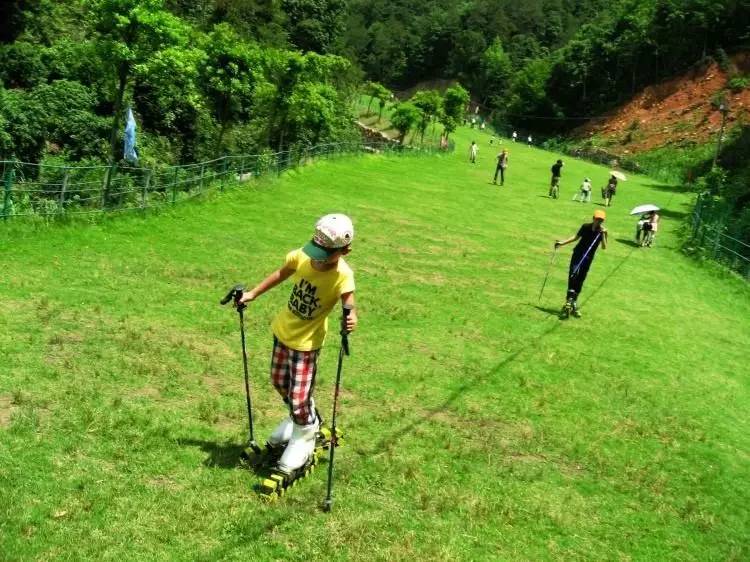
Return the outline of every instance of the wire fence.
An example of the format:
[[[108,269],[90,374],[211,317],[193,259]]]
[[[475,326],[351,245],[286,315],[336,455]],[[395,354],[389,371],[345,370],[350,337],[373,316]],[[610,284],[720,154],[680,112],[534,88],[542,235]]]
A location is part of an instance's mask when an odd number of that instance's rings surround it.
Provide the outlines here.
[[[1,218],[5,221],[18,217],[59,217],[117,211],[140,210],[172,205],[214,190],[219,190],[307,164],[316,160],[371,153],[382,153],[404,155],[444,152],[453,149],[452,145],[446,148],[429,145],[411,147],[383,140],[325,144],[252,155],[229,155],[203,162],[177,166],[140,167],[118,164],[106,166],[67,166],[27,163],[15,161],[0,161],[2,172]]]
[[[713,259],[742,275],[746,280],[750,280],[750,244],[742,240],[743,234],[741,225],[731,220],[729,207],[722,201],[705,193],[698,195],[691,219],[692,224],[691,245],[700,248]]]

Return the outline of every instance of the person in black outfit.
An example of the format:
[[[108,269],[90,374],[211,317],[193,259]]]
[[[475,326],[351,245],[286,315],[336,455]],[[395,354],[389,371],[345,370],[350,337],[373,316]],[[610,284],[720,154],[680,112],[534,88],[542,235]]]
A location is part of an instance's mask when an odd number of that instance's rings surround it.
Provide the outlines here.
[[[573,251],[570,263],[566,300],[560,315],[562,319],[566,318],[571,314],[577,318],[581,318],[577,300],[599,244],[605,249],[607,245],[607,231],[603,224],[607,214],[602,210],[595,210],[592,222],[581,225],[576,235],[564,240],[555,240],[555,248],[577,241],[579,241]]]
[[[611,175],[607,185],[603,191],[603,196],[605,200],[605,206],[610,207],[612,199],[616,193],[617,186],[618,180],[614,175]]]
[[[552,177],[549,192],[549,197],[557,198],[559,193],[559,183],[561,175],[561,169],[563,166],[563,161],[559,159],[557,161],[551,168]]]

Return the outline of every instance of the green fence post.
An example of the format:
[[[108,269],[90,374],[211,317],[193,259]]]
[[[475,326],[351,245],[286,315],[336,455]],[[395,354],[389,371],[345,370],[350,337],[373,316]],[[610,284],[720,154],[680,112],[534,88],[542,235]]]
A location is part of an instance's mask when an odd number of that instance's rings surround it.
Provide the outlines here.
[[[694,216],[693,221],[694,222],[693,227],[693,238],[695,238],[700,224],[701,219],[702,201],[702,196],[703,195],[699,194],[696,201]]]
[[[199,193],[202,193],[204,186],[204,177],[205,165],[203,162],[201,165],[200,175],[199,188]]]
[[[220,181],[220,191],[224,191],[225,182],[228,169],[228,156],[224,156],[226,157],[223,157],[222,169],[222,173]]]
[[[172,204],[176,204],[176,193],[177,185],[178,173],[178,169],[175,165],[174,170],[172,188]]]
[[[245,158],[243,155],[240,160],[239,178],[240,182],[244,181],[244,168]]]
[[[102,192],[101,205],[102,210],[105,210],[107,205],[107,199],[109,198],[109,194],[112,178],[114,172],[115,164],[112,164],[106,168],[104,183]]]
[[[70,171],[69,168],[65,167],[64,172],[62,184],[59,199],[59,211],[61,214],[65,212],[64,205],[65,198],[65,194],[69,180],[69,175]]]
[[[4,220],[7,220],[9,215],[9,209],[11,198],[12,186],[15,173],[11,162],[11,168],[7,168],[7,161],[4,165],[5,169],[4,180],[4,192],[3,215]]]
[[[141,207],[145,209],[147,202],[147,194],[150,184],[152,170],[146,169],[144,173],[144,183],[142,192]]]
[[[719,226],[714,226],[715,230],[716,236],[715,236],[713,252],[713,259],[716,260],[717,258],[720,244],[719,240],[721,235]]]

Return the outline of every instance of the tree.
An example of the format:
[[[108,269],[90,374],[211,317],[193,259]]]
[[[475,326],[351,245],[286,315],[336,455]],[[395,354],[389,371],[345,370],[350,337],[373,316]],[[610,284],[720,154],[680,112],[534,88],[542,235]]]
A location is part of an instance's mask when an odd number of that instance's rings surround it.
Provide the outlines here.
[[[305,82],[294,89],[289,101],[289,134],[296,142],[311,145],[318,144],[321,140],[330,138],[337,125],[337,113],[338,98],[335,89],[328,85],[314,82]]]
[[[209,13],[210,22],[215,23],[228,22],[244,39],[256,41],[264,45],[282,48],[288,47],[287,17],[282,8],[282,0],[212,0],[208,3],[213,5]],[[196,0],[183,0],[187,4],[184,9],[189,10],[196,4]]]
[[[450,133],[454,131],[457,125],[463,118],[470,99],[469,93],[459,84],[445,90],[443,98],[443,123],[445,127],[446,138]]]
[[[487,47],[487,41],[481,33],[472,29],[462,29],[456,35],[454,41],[454,45],[449,55],[450,63],[449,67],[453,75],[469,84],[474,80],[478,73],[482,54]]]
[[[113,119],[110,137],[111,159],[117,161],[119,152],[118,135],[124,111],[123,100],[135,65],[145,63],[157,52],[172,45],[183,44],[187,38],[187,29],[179,19],[164,9],[162,0],[87,0],[94,17],[95,27],[99,37],[99,45],[101,61],[110,68],[115,80],[112,96],[113,106]]]
[[[7,88],[29,88],[46,81],[48,73],[42,58],[43,51],[38,46],[25,41],[17,41],[8,45],[0,45],[0,78]]]
[[[369,115],[371,111],[371,106],[377,96],[377,83],[373,82],[366,82],[363,87],[363,93],[370,98],[368,103],[367,110],[367,115]]]
[[[222,153],[225,135],[234,123],[249,117],[257,78],[260,72],[262,54],[253,46],[243,41],[228,24],[218,24],[206,38],[204,48],[206,56],[199,70],[200,82],[204,91],[206,100],[219,127],[213,151],[217,154]]]
[[[209,98],[202,88],[207,86],[205,68],[209,63],[206,52],[198,46],[190,48],[171,47],[158,52],[146,62],[135,67],[135,82],[133,92],[133,98],[143,123],[148,125],[149,129],[169,139],[178,146],[180,163],[193,161],[198,157],[196,144],[199,133],[199,122],[208,123],[208,106],[212,107],[217,98]]]
[[[332,52],[343,28],[343,18],[346,5],[344,0],[282,0],[283,10],[288,19],[288,31],[291,42],[303,51],[312,51],[322,54]]]
[[[508,112],[516,119],[523,119],[525,115],[540,116],[554,116],[551,110],[551,103],[548,99],[546,88],[547,82],[550,76],[551,64],[547,59],[538,59],[531,62],[515,75],[512,85],[508,105]]]
[[[372,103],[376,97],[379,101],[380,112],[378,120],[382,119],[382,113],[386,103],[392,96],[392,92],[387,88],[381,84],[376,82],[368,82],[365,86],[365,91],[366,95],[370,96],[370,100],[368,104],[367,114],[369,115]]]
[[[44,149],[46,132],[44,121],[44,112],[39,102],[27,93],[21,90],[6,90],[0,87],[0,142],[0,159],[5,160],[15,159],[26,162],[38,162]]]
[[[396,105],[391,115],[391,123],[399,132],[399,142],[403,144],[406,136],[411,129],[421,121],[422,117],[422,111],[410,102],[403,102]]]
[[[16,39],[24,30],[24,24],[31,11],[36,9],[37,2],[33,0],[4,0],[0,5],[0,19],[3,23],[0,27],[0,43],[10,43]]]
[[[97,102],[95,94],[91,89],[76,81],[64,80],[56,80],[49,84],[42,84],[28,92],[29,98],[35,102],[44,130],[44,141],[65,151],[67,156],[73,160],[80,160],[89,157],[105,157],[108,151],[105,140],[109,124],[108,120],[95,113]]]
[[[513,74],[512,62],[503,48],[501,40],[496,37],[492,43],[483,53],[480,60],[480,73],[476,84],[477,90],[483,105],[489,105],[495,107],[500,105],[499,100],[509,84]]]
[[[300,107],[301,100],[310,99],[320,110],[330,99],[331,92],[335,92],[337,103],[334,119],[340,129],[342,121],[351,122],[351,116],[346,116],[347,101],[354,89],[349,82],[351,63],[342,57],[312,53],[285,52],[277,51],[272,54],[268,52],[265,66],[270,70],[267,78],[271,85],[264,91],[263,98],[264,111],[268,114],[268,146],[276,146],[280,152],[296,142],[307,140],[296,138],[301,129],[297,125],[308,118],[298,119],[295,113]],[[315,126],[320,137],[328,128]],[[329,86],[333,89],[311,87],[316,84]],[[309,120],[310,124],[316,120]]]
[[[382,120],[383,111],[388,101],[393,98],[393,93],[389,90],[382,85],[378,94],[379,102],[379,110],[378,123]]]
[[[410,101],[412,104],[421,110],[421,117],[417,125],[417,127],[421,135],[420,142],[423,142],[424,134],[430,121],[437,118],[442,111],[443,102],[439,92],[435,90],[426,90],[416,92],[412,97]]]

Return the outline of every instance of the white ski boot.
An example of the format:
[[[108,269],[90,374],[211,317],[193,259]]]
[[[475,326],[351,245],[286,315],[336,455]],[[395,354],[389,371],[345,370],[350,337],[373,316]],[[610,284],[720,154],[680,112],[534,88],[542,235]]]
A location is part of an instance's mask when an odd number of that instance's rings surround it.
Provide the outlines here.
[[[292,418],[288,416],[282,420],[272,432],[267,441],[267,446],[273,448],[279,447],[286,444],[292,438],[293,424]]]
[[[306,465],[314,453],[316,441],[316,437],[319,427],[317,419],[315,423],[307,425],[299,425],[294,422],[291,437],[284,452],[278,462],[278,469],[285,473],[290,474]]]

